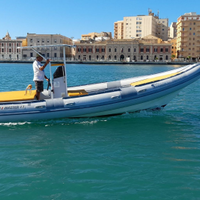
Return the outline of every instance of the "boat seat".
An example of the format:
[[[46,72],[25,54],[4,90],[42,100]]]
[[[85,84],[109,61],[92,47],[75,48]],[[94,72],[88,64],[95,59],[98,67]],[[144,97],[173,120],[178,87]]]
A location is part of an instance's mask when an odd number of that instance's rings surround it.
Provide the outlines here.
[[[88,93],[84,90],[69,90],[68,92],[68,96],[72,97],[75,96],[79,96],[88,95]]]
[[[19,101],[34,100],[35,94],[36,94],[36,90],[32,90],[30,91],[18,91],[4,92],[0,92],[0,102],[4,102]]]
[[[152,78],[149,78],[142,80],[134,82],[133,82],[129,85],[134,86],[138,86],[154,82],[162,80],[168,78],[172,77],[181,73],[182,72],[177,72],[175,73],[169,74],[156,77]]]

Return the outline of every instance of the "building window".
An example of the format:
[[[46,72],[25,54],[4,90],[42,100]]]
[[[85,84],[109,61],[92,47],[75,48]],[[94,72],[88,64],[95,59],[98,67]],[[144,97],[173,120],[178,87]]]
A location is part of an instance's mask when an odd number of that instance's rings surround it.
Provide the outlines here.
[[[99,48],[96,48],[96,52],[99,52]]]
[[[144,52],[144,49],[142,48],[141,47],[140,52]]]
[[[134,48],[134,52],[136,52],[136,48]]]
[[[141,60],[143,60],[143,56],[141,56]]]
[[[165,48],[165,52],[168,52],[168,48]]]
[[[9,52],[11,52],[11,49],[9,49]]]
[[[160,52],[163,52],[163,48],[162,49],[161,47]]]
[[[115,48],[115,52],[117,52],[117,48]]]
[[[33,39],[30,39],[30,43],[34,42],[33,41]]]
[[[130,48],[128,48],[128,52],[130,52]]]
[[[102,52],[105,52],[105,50],[106,49],[102,48]]]
[[[111,52],[111,48],[109,48],[109,52]]]
[[[86,48],[83,48],[83,52],[86,52]]]
[[[54,43],[57,43],[57,40],[55,38]]]
[[[115,60],[117,60],[117,56],[115,54],[114,59]]]
[[[157,48],[154,48],[154,52],[157,52]]]
[[[56,58],[57,57],[57,53],[54,53],[54,57]]]
[[[146,52],[150,52],[150,49],[148,48],[146,48]]]

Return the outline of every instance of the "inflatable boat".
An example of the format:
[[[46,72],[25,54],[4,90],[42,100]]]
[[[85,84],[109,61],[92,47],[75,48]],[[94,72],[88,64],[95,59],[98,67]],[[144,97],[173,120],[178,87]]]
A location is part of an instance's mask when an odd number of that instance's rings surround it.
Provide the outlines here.
[[[36,101],[35,96],[36,90],[3,92],[0,93],[0,122],[15,122],[52,119],[61,118],[94,117],[114,115],[122,114],[128,112],[134,112],[144,110],[156,110],[165,107],[179,92],[182,89],[200,78],[200,63],[185,66],[165,72],[146,76],[137,77],[116,81],[93,84],[71,87],[67,87],[67,79],[65,62],[64,58],[64,63],[59,65],[51,78],[51,89],[45,90],[41,93],[41,99]],[[63,55],[65,55],[65,47],[70,45],[56,45],[63,47]]]

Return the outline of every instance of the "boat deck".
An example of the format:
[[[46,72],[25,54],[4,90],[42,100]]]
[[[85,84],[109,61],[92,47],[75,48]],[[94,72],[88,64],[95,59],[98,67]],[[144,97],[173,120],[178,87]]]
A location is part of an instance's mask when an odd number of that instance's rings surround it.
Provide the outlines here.
[[[33,90],[29,91],[18,91],[4,92],[0,92],[0,102],[4,102],[19,101],[34,100],[36,92],[36,90]]]

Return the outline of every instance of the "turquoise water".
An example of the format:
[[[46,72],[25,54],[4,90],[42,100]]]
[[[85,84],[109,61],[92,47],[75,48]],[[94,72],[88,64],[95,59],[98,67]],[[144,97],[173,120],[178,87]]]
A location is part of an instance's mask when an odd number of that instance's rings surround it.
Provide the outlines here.
[[[99,118],[66,119],[20,123],[6,123],[0,124],[0,199],[7,200],[39,199],[96,200],[144,200],[148,199],[157,200],[167,199],[194,200],[200,199],[200,91],[199,86],[199,80],[181,91],[179,95],[162,111],[154,112],[145,112],[126,114],[119,116]],[[150,74],[172,69],[179,66],[103,65],[67,65],[69,85],[76,85],[122,79],[140,75]],[[29,83],[33,84],[32,80],[33,76],[31,64],[0,64],[0,91],[15,90],[24,90]]]

